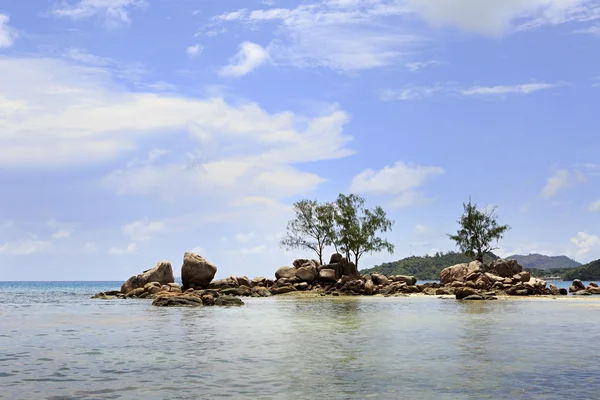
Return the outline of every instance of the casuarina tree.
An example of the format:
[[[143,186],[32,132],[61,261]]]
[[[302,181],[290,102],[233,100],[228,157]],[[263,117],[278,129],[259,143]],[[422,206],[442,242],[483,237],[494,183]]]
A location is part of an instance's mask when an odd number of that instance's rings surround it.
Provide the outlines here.
[[[492,245],[501,239],[506,231],[511,228],[507,225],[500,225],[497,220],[496,207],[492,207],[482,211],[478,210],[477,206],[469,197],[469,203],[463,203],[464,212],[458,221],[460,228],[455,235],[448,235],[456,244],[464,254],[482,262],[485,255],[498,248]]]

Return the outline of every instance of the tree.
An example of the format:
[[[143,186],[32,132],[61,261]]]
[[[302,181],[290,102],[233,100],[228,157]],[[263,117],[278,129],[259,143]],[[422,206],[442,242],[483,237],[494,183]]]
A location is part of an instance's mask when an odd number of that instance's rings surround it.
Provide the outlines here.
[[[335,229],[332,237],[332,241],[336,248],[345,253],[347,259],[350,260],[350,255],[354,255],[354,262],[357,268],[360,259],[364,253],[378,252],[386,249],[391,255],[394,250],[394,245],[383,239],[378,236],[379,232],[384,233],[391,230],[393,222],[387,219],[385,211],[379,206],[372,210],[364,208],[365,200],[359,196],[353,194],[347,195],[340,194],[335,203]]]
[[[460,219],[457,221],[460,225],[461,229],[458,230],[456,235],[448,235],[457,245],[464,254],[483,262],[484,256],[494,250],[499,249],[496,247],[492,247],[492,243],[497,241],[502,238],[505,232],[511,228],[507,225],[499,225],[497,221],[496,210],[496,206],[486,211],[479,211],[476,204],[469,199],[469,204],[463,203],[464,212]]]
[[[302,200],[294,203],[293,207],[296,215],[295,219],[288,222],[286,236],[281,240],[280,245],[287,249],[309,249],[316,253],[321,264],[323,264],[323,253],[326,246],[331,245],[333,236],[335,219],[334,218],[334,206],[330,203],[320,204],[313,200]]]

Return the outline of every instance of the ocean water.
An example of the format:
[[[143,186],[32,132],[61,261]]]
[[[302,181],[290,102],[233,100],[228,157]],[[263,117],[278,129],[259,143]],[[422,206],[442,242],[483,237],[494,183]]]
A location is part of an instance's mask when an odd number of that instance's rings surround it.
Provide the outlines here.
[[[600,340],[600,298],[517,299],[467,303],[433,297],[296,299],[284,297],[248,299],[242,308],[154,308],[148,300],[90,300],[91,294],[119,287],[120,282],[10,283],[0,281],[0,398],[13,399],[369,399],[531,399],[600,398]]]

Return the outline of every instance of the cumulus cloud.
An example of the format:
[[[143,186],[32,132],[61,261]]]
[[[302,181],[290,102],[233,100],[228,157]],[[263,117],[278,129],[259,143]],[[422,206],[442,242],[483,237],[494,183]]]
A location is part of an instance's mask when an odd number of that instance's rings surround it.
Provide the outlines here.
[[[54,3],[49,14],[59,17],[63,17],[70,18],[74,20],[80,20],[92,17],[98,17],[102,19],[107,28],[112,29],[131,22],[130,15],[130,11],[148,5],[147,0],[84,0],[72,1],[62,0]]]
[[[366,170],[360,173],[353,178],[350,190],[354,192],[390,195],[396,196],[393,205],[399,207],[405,207],[418,203],[422,196],[415,190],[435,177],[445,173],[444,168],[433,166],[420,166],[399,161],[391,166],[386,166],[382,169],[378,171],[371,169]]]
[[[572,171],[565,169],[561,169],[556,171],[554,175],[548,178],[542,192],[542,196],[545,198],[552,198],[560,191],[577,184],[585,181],[585,177],[580,172],[576,170]]]
[[[200,44],[196,44],[191,46],[187,47],[186,51],[187,55],[191,58],[193,58],[197,57],[201,55],[204,49],[204,46]]]
[[[428,67],[435,66],[442,64],[440,61],[434,60],[430,60],[428,61],[413,62],[407,63],[405,65],[408,70],[412,72],[416,72],[420,70]]]
[[[8,26],[9,21],[9,17],[7,15],[0,13],[0,48],[7,48],[12,46],[17,36],[16,32]]]
[[[230,60],[230,64],[224,67],[220,71],[221,76],[239,77],[248,74],[269,60],[269,56],[268,51],[260,45],[246,41],[240,44],[238,53]]]

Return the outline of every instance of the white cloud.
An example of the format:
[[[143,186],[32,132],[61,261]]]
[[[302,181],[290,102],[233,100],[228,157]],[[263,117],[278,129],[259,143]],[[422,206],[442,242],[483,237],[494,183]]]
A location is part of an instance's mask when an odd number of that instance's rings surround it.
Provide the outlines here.
[[[127,224],[122,227],[122,232],[130,238],[132,242],[141,242],[150,240],[157,234],[165,233],[167,230],[166,221],[152,221],[145,217]]]
[[[597,255],[600,250],[600,237],[590,234],[586,232],[578,232],[576,236],[570,239],[570,244],[573,246],[575,255],[581,257],[589,257],[591,252],[594,256]]]
[[[554,84],[542,83],[528,83],[530,84],[510,85],[502,85],[487,87],[478,86],[463,90],[461,93],[465,96],[502,96],[510,94],[530,94],[542,90],[546,90],[556,88],[562,85],[561,83]]]
[[[442,64],[440,61],[434,60],[431,60],[427,61],[413,62],[407,63],[405,64],[406,68],[410,70],[411,72],[415,72],[428,67],[432,66],[436,66]]]
[[[175,91],[179,88],[175,85],[167,82],[162,81],[158,81],[147,85],[148,88],[153,89],[157,91]]]
[[[550,198],[555,196],[558,192],[574,185],[585,181],[585,177],[580,172],[576,170],[572,171],[565,169],[560,169],[562,170],[557,170],[555,174],[547,179],[545,187],[543,188],[542,195],[545,198]]]
[[[249,73],[269,60],[269,55],[266,49],[255,43],[246,41],[240,44],[238,53],[230,60],[230,64],[224,67],[219,71],[222,76],[240,77]]]
[[[8,26],[9,21],[9,17],[7,15],[0,13],[0,48],[7,48],[12,46],[17,36],[16,32]]]
[[[385,194],[394,195],[395,199],[393,205],[397,207],[406,207],[417,203],[423,198],[415,190],[427,182],[435,177],[445,173],[443,168],[432,166],[420,166],[399,161],[392,166],[386,166],[382,169],[378,171],[371,169],[366,170],[360,173],[353,178],[350,191],[355,192],[362,193]]]
[[[136,243],[129,243],[126,247],[122,248],[116,247],[112,247],[108,250],[108,254],[118,256],[130,254],[138,252],[138,248]]]
[[[49,12],[56,17],[66,17],[75,20],[79,20],[97,16],[103,19],[106,27],[112,29],[131,22],[129,14],[131,10],[143,7],[148,4],[146,0],[87,0],[69,1],[63,0],[55,3]]]
[[[275,39],[268,46],[269,53],[273,61],[281,65],[290,65],[296,67],[324,67],[339,71],[357,71],[390,65],[403,58],[408,50],[422,39],[402,29],[403,24],[394,23],[390,18],[401,16],[410,11],[398,1],[381,0],[345,1],[318,1],[310,3],[303,3],[295,8],[269,8],[250,11],[244,10],[219,15],[214,18],[216,24],[241,22],[253,28],[271,23],[277,24],[274,30]],[[210,25],[206,28],[214,31],[214,25]]]
[[[114,59],[107,57],[103,57],[91,54],[87,50],[78,48],[69,48],[63,53],[63,57],[79,63],[88,65],[92,66],[103,67],[111,66],[117,63]]]
[[[208,258],[206,249],[202,247],[195,247],[190,251],[195,254],[200,255],[205,258]]]
[[[343,134],[343,128],[350,116],[340,111],[312,118],[288,112],[269,114],[253,103],[245,102],[232,107],[221,98],[199,99],[163,93],[159,94],[130,90],[117,84],[106,70],[100,67],[76,66],[57,59],[2,58],[0,62],[0,85],[3,89],[0,116],[0,167],[41,167],[104,162],[134,150],[142,139],[159,135],[188,134],[196,147],[192,147],[194,154],[189,162],[152,168],[141,168],[117,171],[113,177],[122,177],[124,183],[129,177],[142,179],[118,191],[127,192],[144,191],[156,181],[165,180],[169,188],[174,180],[192,185],[207,181],[216,185],[237,183],[236,179],[246,172],[255,174],[265,185],[277,172],[280,179],[299,178],[299,186],[305,188],[321,182],[314,175],[301,173],[288,165],[295,163],[344,157],[353,153],[345,147],[351,138]]]
[[[204,49],[204,46],[200,44],[196,44],[191,46],[187,47],[186,51],[187,55],[191,58],[193,58],[197,57],[201,55]]]
[[[512,85],[480,86],[462,87],[454,83],[448,83],[444,84],[438,84],[431,86],[407,86],[401,89],[384,89],[379,92],[380,99],[384,101],[391,101],[398,100],[402,101],[419,100],[437,95],[451,96],[469,98],[504,98],[509,95],[529,95],[542,90],[554,89],[563,86],[563,83],[531,83]]]
[[[600,212],[600,200],[597,200],[597,201],[590,203],[589,207],[588,208],[590,212]]]
[[[0,255],[19,256],[25,256],[43,252],[47,250],[51,247],[51,241],[38,240],[35,236],[34,238],[19,240],[20,241],[8,242],[0,245]]]
[[[249,248],[241,248],[235,251],[237,252],[244,255],[255,254],[262,254],[268,251],[268,249],[266,245],[260,245]]]
[[[86,242],[84,245],[83,252],[89,254],[98,252],[98,248],[95,242]]]
[[[553,25],[568,22],[584,22],[599,18],[597,1],[593,0],[489,0],[485,1],[475,0],[457,0],[451,1],[429,0],[406,0],[410,7],[435,26],[451,26],[484,35],[499,36],[515,30],[531,29],[546,25]]]
[[[59,222],[51,218],[47,223],[47,225],[55,230],[51,237],[53,240],[60,239],[65,239],[71,237],[73,231],[73,227],[72,225]]]

